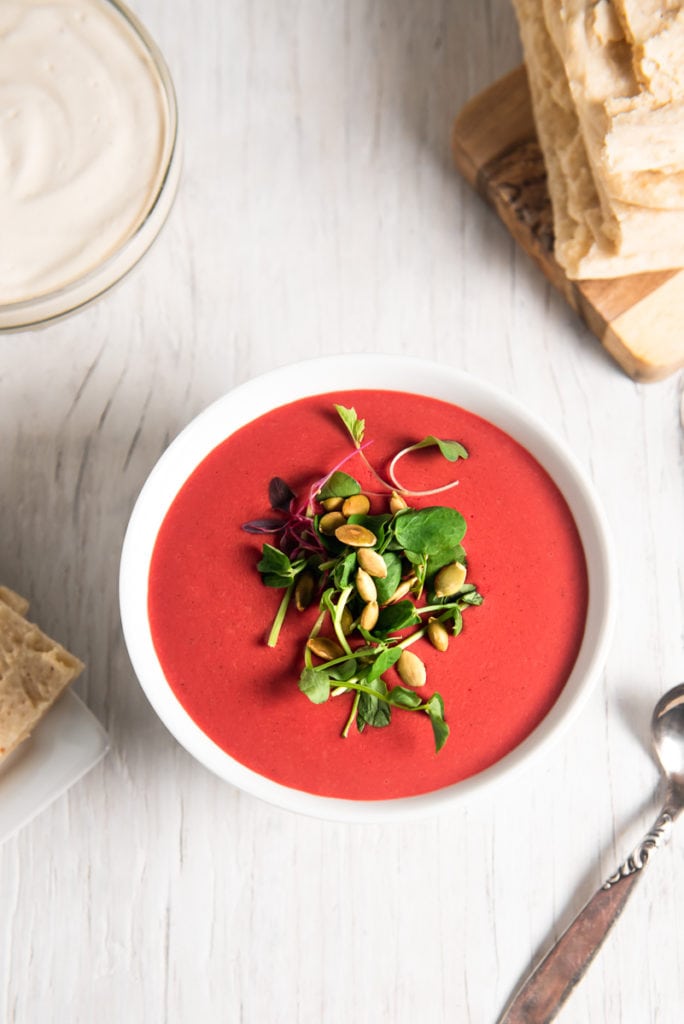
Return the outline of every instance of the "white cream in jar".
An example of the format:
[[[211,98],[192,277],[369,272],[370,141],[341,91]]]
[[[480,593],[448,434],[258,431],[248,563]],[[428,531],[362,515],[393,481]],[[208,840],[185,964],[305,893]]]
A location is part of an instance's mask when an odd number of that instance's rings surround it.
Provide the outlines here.
[[[176,138],[169,109],[169,83],[163,81],[158,60],[124,11],[109,0],[0,0],[0,307],[28,301],[67,288],[102,267],[139,229],[157,200],[167,172]],[[98,281],[95,273],[94,295],[114,281]],[[92,297],[87,291],[74,297],[76,305]],[[114,280],[129,268],[125,266],[114,271]],[[51,306],[48,316],[63,311]]]

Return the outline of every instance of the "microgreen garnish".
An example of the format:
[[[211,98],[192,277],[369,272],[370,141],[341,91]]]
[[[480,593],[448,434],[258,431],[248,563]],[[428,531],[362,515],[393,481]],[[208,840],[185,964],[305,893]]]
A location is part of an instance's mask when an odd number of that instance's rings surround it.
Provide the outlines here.
[[[399,459],[422,448],[435,447],[449,463],[469,457],[461,442],[429,436],[400,451],[390,463],[387,481],[376,470],[366,456],[365,423],[353,409],[334,406],[354,444],[354,451],[319,479],[301,502],[281,477],[275,477],[269,484],[269,504],[277,516],[256,519],[243,525],[246,532],[277,535],[278,546],[265,542],[257,568],[266,586],[285,590],[268,636],[268,646],[275,646],[291,604],[302,610],[318,600],[318,615],[305,641],[299,689],[312,702],[319,705],[346,693],[353,699],[341,734],[346,737],[354,724],[360,733],[367,727],[382,728],[390,724],[393,710],[424,713],[431,722],[436,752],[442,748],[449,735],[442,696],[436,692],[424,699],[417,692],[426,682],[425,664],[410,648],[425,637],[441,652],[462,632],[464,609],[483,603],[476,586],[466,581],[467,561],[462,541],[466,531],[466,520],[456,509],[444,506],[410,508],[404,496],[427,495],[455,486],[458,480],[432,491],[410,492],[398,486],[394,470]],[[380,484],[389,508],[371,509],[371,497],[362,493],[360,482],[341,468],[357,455]],[[392,685],[384,676],[395,671],[400,682]]]
[[[445,459],[452,463],[469,457],[469,453],[460,442],[453,440],[444,440],[431,435],[402,449],[393,457],[388,468],[387,480],[383,479],[376,471],[365,456],[363,442],[365,431],[365,420],[359,419],[354,408],[347,408],[341,405],[334,406],[354,442],[356,448],[369,469],[384,488],[397,490],[406,495],[416,497],[436,494],[449,490],[458,484],[458,479],[429,490],[417,491],[407,489],[399,482],[396,471],[399,462],[412,453],[424,448],[437,447]]]

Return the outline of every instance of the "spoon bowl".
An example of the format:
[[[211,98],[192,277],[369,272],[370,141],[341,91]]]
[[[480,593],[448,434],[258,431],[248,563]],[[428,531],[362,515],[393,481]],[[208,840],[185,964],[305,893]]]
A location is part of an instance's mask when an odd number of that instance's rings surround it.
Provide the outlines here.
[[[684,800],[684,682],[673,688],[660,698],[653,712],[651,728],[653,747],[660,764],[664,776],[676,789],[681,791],[681,796]]]

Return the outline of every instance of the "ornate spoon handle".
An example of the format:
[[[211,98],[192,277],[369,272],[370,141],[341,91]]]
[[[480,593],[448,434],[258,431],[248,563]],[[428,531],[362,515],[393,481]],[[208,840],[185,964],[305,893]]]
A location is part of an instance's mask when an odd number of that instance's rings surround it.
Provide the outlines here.
[[[676,812],[665,809],[645,836],[627,859],[593,896],[524,983],[501,1018],[498,1024],[548,1024],[555,1016],[590,964],[611,927],[621,913],[628,897],[652,851],[668,841]]]

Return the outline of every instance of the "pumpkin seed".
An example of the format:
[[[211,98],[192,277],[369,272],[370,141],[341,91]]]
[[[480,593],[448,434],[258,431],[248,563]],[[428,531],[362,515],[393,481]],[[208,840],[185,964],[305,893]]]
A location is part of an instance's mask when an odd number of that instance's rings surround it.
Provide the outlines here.
[[[345,636],[351,632],[354,625],[354,617],[349,608],[345,606],[343,610],[340,622],[342,631]]]
[[[434,589],[437,597],[442,597],[451,596],[457,593],[465,581],[466,577],[466,567],[461,563],[457,561],[444,566],[436,575],[434,582]]]
[[[404,598],[410,591],[416,581],[415,575],[400,582],[396,590],[385,603],[387,605],[396,603]]]
[[[377,539],[375,535],[369,530],[361,525],[345,523],[338,526],[334,531],[335,537],[342,543],[351,547],[364,548],[369,548],[375,546]]]
[[[364,494],[360,493],[347,497],[344,501],[341,509],[344,515],[348,517],[352,515],[367,515],[370,510],[370,499]]]
[[[363,629],[370,631],[374,628],[377,623],[379,615],[379,607],[376,600],[372,600],[367,602],[362,611],[359,620],[359,626]]]
[[[393,491],[389,503],[390,511],[394,514],[409,507],[405,500],[397,491]]]
[[[310,637],[307,642],[307,647],[317,656],[327,661],[343,656],[344,652],[339,644],[331,638],[319,636],[314,637]]]
[[[449,635],[448,631],[442,622],[432,617],[428,619],[427,631],[427,635],[432,645],[440,652],[444,652],[448,649],[449,641]]]
[[[377,578],[385,578],[387,575],[387,567],[384,559],[377,551],[371,548],[361,548],[357,554],[357,560],[360,566],[371,576]]]
[[[345,518],[341,511],[337,510],[333,510],[321,516],[318,525],[320,532],[327,536],[331,536],[335,534],[336,529],[346,522]]]
[[[372,577],[363,568],[359,567],[356,572],[355,579],[356,588],[360,596],[364,602],[377,601],[377,589]]]
[[[421,659],[410,650],[404,649],[396,664],[397,671],[402,681],[408,686],[415,688],[419,688],[425,685],[426,681],[426,668]]]
[[[313,575],[307,571],[298,576],[294,591],[294,600],[296,608],[300,611],[302,611],[309,607],[312,602],[315,586]]]
[[[326,512],[341,510],[345,498],[337,496],[323,499],[320,503]]]

